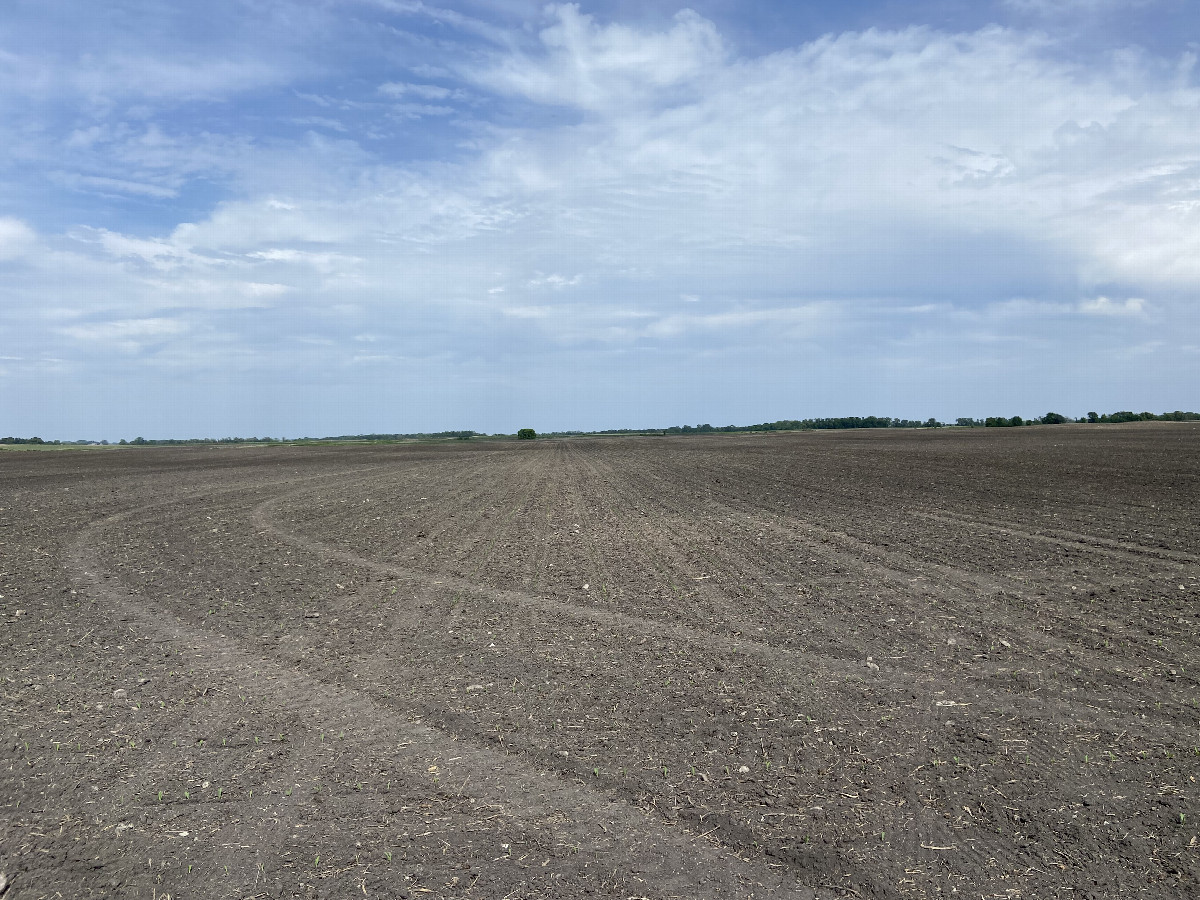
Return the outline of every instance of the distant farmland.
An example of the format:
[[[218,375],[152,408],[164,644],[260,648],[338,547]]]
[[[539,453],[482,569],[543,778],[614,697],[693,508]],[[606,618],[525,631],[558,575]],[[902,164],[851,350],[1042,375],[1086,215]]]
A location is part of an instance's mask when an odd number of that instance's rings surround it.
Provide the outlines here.
[[[1199,891],[1197,778],[1200,774],[1200,424],[1142,422],[1033,428],[924,429],[356,446],[137,449],[125,452],[7,454],[0,461],[0,604],[6,636],[0,855],[13,897],[582,897],[1196,896]]]

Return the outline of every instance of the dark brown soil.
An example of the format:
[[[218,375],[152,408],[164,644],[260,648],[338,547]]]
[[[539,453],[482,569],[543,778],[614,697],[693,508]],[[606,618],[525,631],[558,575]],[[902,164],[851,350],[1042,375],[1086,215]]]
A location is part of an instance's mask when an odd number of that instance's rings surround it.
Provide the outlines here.
[[[1039,897],[1200,897],[1200,630],[1200,426],[1151,424],[362,447],[240,448],[0,453],[0,729],[0,865],[9,898],[420,897]]]

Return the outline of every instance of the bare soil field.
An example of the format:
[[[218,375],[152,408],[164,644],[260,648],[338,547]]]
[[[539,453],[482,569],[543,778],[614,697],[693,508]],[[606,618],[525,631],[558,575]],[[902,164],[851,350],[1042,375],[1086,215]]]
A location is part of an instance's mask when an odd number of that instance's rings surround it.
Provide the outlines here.
[[[1200,426],[1143,424],[346,447],[240,447],[0,454],[0,866],[3,898],[380,898],[1093,897],[1200,897],[1200,629]]]

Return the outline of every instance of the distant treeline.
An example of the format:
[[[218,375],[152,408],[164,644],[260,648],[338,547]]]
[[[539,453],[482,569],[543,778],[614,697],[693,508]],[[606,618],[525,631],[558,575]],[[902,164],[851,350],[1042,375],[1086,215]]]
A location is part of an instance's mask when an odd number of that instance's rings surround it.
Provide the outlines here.
[[[1085,417],[1074,419],[1058,413],[1050,412],[1040,417],[1025,419],[1020,416],[1006,417],[989,417],[984,419],[958,418],[955,425],[970,427],[1010,427],[1039,424],[1093,423],[1122,423],[1140,421],[1191,421],[1200,420],[1200,413],[1183,411],[1165,412],[1161,414],[1146,412],[1119,411],[1108,414],[1100,414],[1089,411]]]
[[[812,430],[940,428],[948,425],[932,417],[924,421],[885,417],[854,417],[813,418],[798,420],[782,420],[762,424],[717,426],[707,424],[641,429],[611,429],[589,432],[577,431],[544,432],[542,437],[560,437],[594,435],[657,435],[793,431]],[[1183,421],[1200,420],[1200,413],[1179,411],[1157,414],[1119,411],[1103,415],[1091,412],[1078,420],[1052,411],[1040,417],[1024,418],[1020,416],[979,419],[960,417],[953,424],[960,427],[1008,427],[1040,424],[1093,423],[1114,423],[1138,421]]]
[[[346,435],[315,438],[305,437],[301,438],[247,437],[172,439],[148,439],[139,436],[132,440],[121,439],[116,446],[178,446],[224,444],[272,444],[277,443],[369,441],[388,442],[407,440],[457,439],[466,440],[481,433],[470,430],[431,433]],[[38,437],[27,438],[5,437],[0,439],[2,444],[26,444],[76,446],[111,446],[108,440],[46,441]]]
[[[931,417],[925,421],[873,416],[860,416],[788,420],[741,426],[686,425],[647,429],[610,429],[595,431],[562,431],[541,433],[542,437],[625,435],[669,435],[819,430],[940,428],[947,425]],[[470,429],[427,433],[377,433],[306,438],[238,437],[179,439],[121,439],[118,445],[155,446],[345,442],[390,442],[420,440],[468,440],[474,437],[490,436]],[[1200,412],[1178,411],[1161,413],[1122,411],[1106,414],[1091,412],[1077,419],[1051,411],[1039,417],[988,417],[984,419],[960,417],[953,424],[960,427],[1011,427],[1042,424],[1091,423],[1123,423],[1141,421],[1200,421]],[[0,438],[0,444],[57,445],[109,445],[108,440],[46,441],[39,437],[23,438],[9,436]],[[497,434],[492,438],[507,438],[513,435]]]
[[[467,439],[479,433],[469,430],[463,431],[447,431],[432,433],[382,433],[330,436],[316,438],[308,437],[294,438],[252,437],[248,438],[230,437],[215,439],[196,438],[190,439],[159,439],[149,440],[139,437],[128,443],[134,445],[145,445],[162,446],[208,444],[236,444],[348,442],[395,442],[408,440]]]
[[[313,439],[305,438],[300,440],[339,441],[392,441],[415,440],[450,439],[467,440],[475,436],[480,436],[481,433],[471,430],[459,430],[457,431],[444,431],[432,433],[384,434],[343,435]]]
[[[856,417],[816,418],[797,420],[783,420],[762,424],[715,426],[709,424],[674,426],[650,429],[612,429],[589,432],[574,431],[545,433],[545,436],[604,435],[659,435],[760,432],[832,429],[881,428],[914,428],[941,427],[945,424],[931,418],[924,421],[872,416]]]

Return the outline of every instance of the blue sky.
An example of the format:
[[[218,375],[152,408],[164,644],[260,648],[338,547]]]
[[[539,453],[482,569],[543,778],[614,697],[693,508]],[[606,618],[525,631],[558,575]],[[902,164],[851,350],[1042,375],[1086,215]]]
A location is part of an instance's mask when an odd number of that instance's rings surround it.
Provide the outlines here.
[[[318,434],[472,428],[487,432],[760,421],[825,415],[968,416],[1200,408],[1200,10],[1184,0],[1041,0],[800,3],[737,2],[548,4],[508,0],[437,5],[405,0],[8,2],[0,12],[0,433],[59,439]]]

